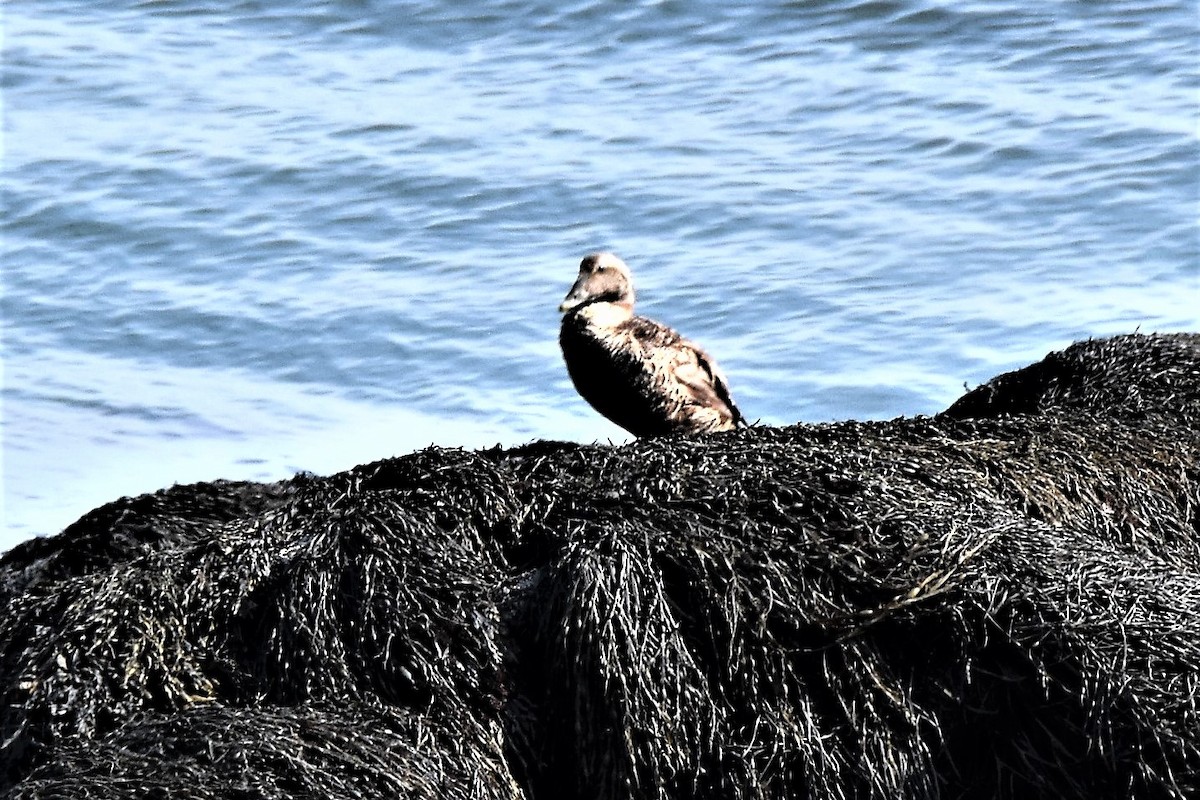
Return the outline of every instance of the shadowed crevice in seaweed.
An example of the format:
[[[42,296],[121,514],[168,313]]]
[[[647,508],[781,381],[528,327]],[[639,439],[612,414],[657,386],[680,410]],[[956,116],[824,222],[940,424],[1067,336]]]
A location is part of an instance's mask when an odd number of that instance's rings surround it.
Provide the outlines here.
[[[542,442],[507,450],[427,450],[326,477],[305,475],[277,484],[197,484],[103,506],[56,537],[10,551],[2,563],[8,612],[0,621],[0,737],[4,787],[14,797],[336,797],[681,798],[1188,797],[1200,788],[1200,336],[1183,334],[1088,341],[979,388],[938,417],[752,429],[704,437],[670,437],[611,447]]]

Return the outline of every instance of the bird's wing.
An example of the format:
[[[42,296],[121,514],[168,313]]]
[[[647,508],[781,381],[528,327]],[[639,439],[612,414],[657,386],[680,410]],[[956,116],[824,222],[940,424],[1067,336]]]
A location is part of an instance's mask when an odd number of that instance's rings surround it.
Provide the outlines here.
[[[685,338],[673,329],[642,317],[635,317],[627,323],[627,329],[648,362],[657,361],[660,369],[671,375],[676,383],[699,404],[710,407],[725,407],[736,425],[748,424],[733,401],[726,379],[716,363],[701,346]]]
[[[732,398],[726,378],[715,361],[698,345],[685,339],[681,339],[673,366],[673,371],[676,377],[701,403],[711,406],[720,403],[728,409],[735,424],[742,425],[746,424],[744,418]]]

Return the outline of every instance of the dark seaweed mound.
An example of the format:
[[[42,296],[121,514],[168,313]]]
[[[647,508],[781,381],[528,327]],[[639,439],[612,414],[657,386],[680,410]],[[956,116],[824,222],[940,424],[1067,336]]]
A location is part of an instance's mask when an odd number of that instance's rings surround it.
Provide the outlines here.
[[[55,537],[18,546],[0,561],[1,785],[14,798],[1109,798],[1188,798],[1200,794],[1200,335],[1181,334],[1086,341],[972,391],[939,417],[768,428],[606,447],[550,443],[475,452],[432,449],[324,478],[303,475],[277,485],[198,483],[104,506]]]

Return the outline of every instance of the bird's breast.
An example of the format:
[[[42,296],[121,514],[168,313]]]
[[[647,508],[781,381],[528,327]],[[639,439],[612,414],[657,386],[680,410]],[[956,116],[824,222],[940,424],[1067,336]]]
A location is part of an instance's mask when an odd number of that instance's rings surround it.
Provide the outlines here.
[[[656,380],[654,362],[634,333],[620,326],[613,328],[582,324],[577,320],[565,319],[560,334],[560,343],[568,372],[579,394],[605,417],[638,436],[657,435],[669,431],[670,427],[662,402],[660,380]]]

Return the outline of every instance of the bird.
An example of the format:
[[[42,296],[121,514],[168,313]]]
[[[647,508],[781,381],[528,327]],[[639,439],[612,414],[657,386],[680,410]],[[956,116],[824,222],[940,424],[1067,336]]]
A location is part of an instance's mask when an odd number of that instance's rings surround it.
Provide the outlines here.
[[[705,350],[670,327],[633,313],[635,296],[631,271],[622,259],[610,252],[595,252],[582,258],[577,278],[559,307],[562,317],[559,340],[567,370],[578,393],[600,414],[637,437],[730,430],[748,424],[732,398],[725,376]]]

